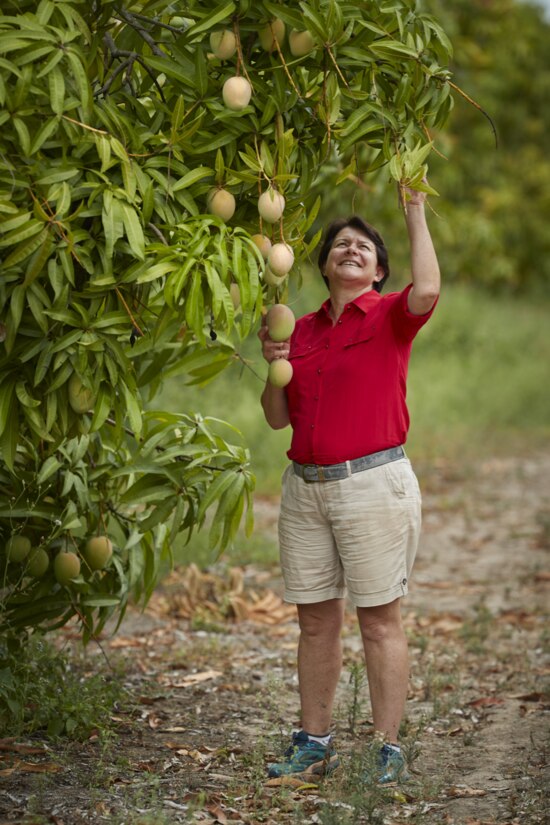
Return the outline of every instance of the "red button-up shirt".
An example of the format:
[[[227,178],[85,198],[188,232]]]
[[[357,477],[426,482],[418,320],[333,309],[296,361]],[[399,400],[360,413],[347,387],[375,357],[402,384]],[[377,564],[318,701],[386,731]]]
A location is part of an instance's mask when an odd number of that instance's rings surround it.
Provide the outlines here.
[[[294,370],[292,379],[286,389],[290,420],[293,432],[289,458],[300,463],[331,464],[342,462],[405,443],[409,426],[409,416],[406,404],[406,381],[412,342],[419,329],[426,323],[433,311],[421,316],[415,315],[408,310],[407,297],[412,285],[402,291],[382,296],[374,290],[366,292],[345,306],[343,313],[334,325],[329,315],[330,299],[316,312],[298,319],[291,341],[290,360]]]

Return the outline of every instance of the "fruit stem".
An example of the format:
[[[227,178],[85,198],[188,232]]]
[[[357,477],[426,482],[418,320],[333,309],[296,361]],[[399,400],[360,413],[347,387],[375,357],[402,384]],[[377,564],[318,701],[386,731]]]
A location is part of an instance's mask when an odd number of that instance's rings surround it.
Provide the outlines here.
[[[274,40],[276,47],[277,51],[286,74],[291,84],[299,99],[303,101],[303,97],[294,80],[290,72],[281,49],[278,40],[274,36]]]
[[[144,337],[144,333],[132,313],[118,287],[115,287],[115,291],[122,302],[126,311],[130,318],[134,326],[138,331],[141,337]]]
[[[342,73],[335,59],[329,44],[326,42],[325,47],[335,67],[338,74],[342,80],[344,84],[348,90],[350,89],[349,85],[346,79]]]
[[[237,20],[234,20],[233,24],[233,28],[236,40],[237,57],[236,76],[240,76],[241,67],[245,77],[250,84],[250,85],[253,90],[253,85],[246,69],[242,50],[242,46],[240,36],[240,32]]]

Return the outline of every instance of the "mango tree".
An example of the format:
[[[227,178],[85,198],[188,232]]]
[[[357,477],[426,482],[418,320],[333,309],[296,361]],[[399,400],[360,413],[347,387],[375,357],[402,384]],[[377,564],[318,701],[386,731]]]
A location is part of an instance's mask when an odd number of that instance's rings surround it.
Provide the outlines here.
[[[213,549],[231,544],[243,519],[251,530],[253,477],[247,451],[227,426],[186,410],[177,415],[154,409],[155,393],[167,378],[204,383],[239,358],[238,343],[255,329],[265,304],[286,301],[289,273],[294,277],[320,240],[313,228],[321,200],[315,189],[321,169],[338,168],[340,180],[356,173],[359,148],[369,146],[369,172],[383,167],[398,184],[422,187],[433,129],[442,125],[451,107],[450,44],[438,22],[419,11],[414,0],[353,3],[317,0],[279,4],[263,0],[188,0],[184,2],[112,0],[5,0],[0,25],[0,456],[0,568],[2,595],[0,625],[15,633],[30,627],[50,629],[78,616],[86,640],[115,612],[122,616],[129,597],[147,600],[176,538],[207,525]]]

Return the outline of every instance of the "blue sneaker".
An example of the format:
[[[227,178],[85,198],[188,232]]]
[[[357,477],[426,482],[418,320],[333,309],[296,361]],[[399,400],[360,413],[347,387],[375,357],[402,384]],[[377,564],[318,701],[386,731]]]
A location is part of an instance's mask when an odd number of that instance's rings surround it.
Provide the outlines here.
[[[303,730],[292,734],[292,743],[286,752],[284,760],[278,763],[268,764],[268,777],[294,776],[306,780],[318,778],[332,773],[339,765],[339,759],[333,745],[332,741],[326,746],[310,739]]]
[[[392,785],[403,782],[407,782],[410,778],[406,768],[406,764],[404,758],[400,752],[396,751],[385,743],[380,750],[376,757],[376,763],[373,770],[367,769],[363,776],[365,782],[375,781],[379,784],[384,785]]]

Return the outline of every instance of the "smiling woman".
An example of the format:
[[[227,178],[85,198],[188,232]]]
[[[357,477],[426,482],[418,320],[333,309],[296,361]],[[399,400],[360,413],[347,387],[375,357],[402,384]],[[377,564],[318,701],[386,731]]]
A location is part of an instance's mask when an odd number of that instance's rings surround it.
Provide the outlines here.
[[[360,231],[351,227],[346,227],[338,233],[329,252],[323,273],[328,283],[331,295],[330,316],[335,323],[341,314],[346,303],[373,289],[375,285],[383,278],[383,270],[378,264],[376,248],[373,242]]]
[[[284,473],[279,526],[280,551],[286,601],[297,604],[300,629],[298,660],[302,730],[293,735],[292,745],[283,760],[269,766],[270,776],[324,774],[333,770],[340,764],[330,734],[332,709],[342,661],[341,640],[346,592],[356,607],[363,642],[375,729],[382,742],[374,780],[383,783],[405,779],[406,772],[397,737],[408,688],[407,644],[401,621],[400,597],[406,595],[420,530],[420,499],[418,482],[403,448],[410,423],[405,399],[408,363],[414,337],[430,317],[439,293],[439,268],[424,213],[425,194],[408,189],[403,203],[410,246],[412,281],[401,293],[379,294],[389,274],[388,254],[380,234],[360,217],[335,221],[328,227],[319,257],[319,268],[331,295],[318,311],[299,319],[289,341],[292,378],[283,389],[267,383],[261,398],[267,422],[275,429],[291,424],[290,464]],[[264,326],[259,334],[267,362],[277,359],[277,346]]]
[[[333,221],[327,229],[323,243],[318,256],[318,262],[324,282],[330,289],[330,285],[324,270],[332,247],[338,242],[344,245],[350,242],[349,235],[355,233],[360,243],[371,247],[376,253],[377,265],[381,273],[377,271],[377,276],[373,279],[372,288],[379,292],[390,274],[388,255],[383,239],[375,228],[358,216],[354,216],[349,219],[341,219]]]

